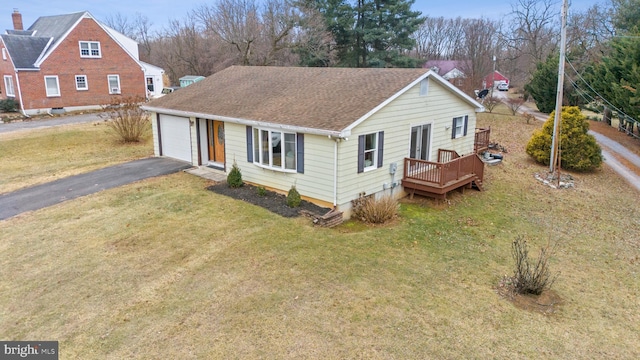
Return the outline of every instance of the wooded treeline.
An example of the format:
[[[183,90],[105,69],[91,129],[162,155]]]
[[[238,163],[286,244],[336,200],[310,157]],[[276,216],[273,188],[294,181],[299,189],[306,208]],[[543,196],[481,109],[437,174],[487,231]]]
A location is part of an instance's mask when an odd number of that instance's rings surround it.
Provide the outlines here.
[[[152,22],[143,15],[126,16],[118,13],[105,19],[106,24],[138,41],[142,60],[164,68],[173,85],[183,75],[209,75],[233,65],[385,67],[416,67],[428,60],[465,60],[466,92],[480,87],[484,76],[491,72],[494,66],[511,80],[512,85],[522,86],[531,82],[540,68],[552,69],[554,56],[558,53],[560,38],[560,0],[514,0],[511,4],[511,12],[502,19],[434,17],[412,10],[415,0],[214,0],[190,11],[184,19],[175,19],[159,31],[152,31]],[[607,0],[582,11],[569,10],[567,55],[578,73],[603,83],[602,88],[611,87],[611,81],[617,81],[618,87],[611,89],[612,93],[630,92],[629,101],[640,106],[635,95],[640,47],[637,39],[640,14],[640,0]],[[613,70],[616,66],[629,67],[628,72]],[[567,72],[572,79],[578,77],[572,70]],[[567,92],[576,91],[570,83]],[[580,99],[583,95],[573,94],[573,98]]]

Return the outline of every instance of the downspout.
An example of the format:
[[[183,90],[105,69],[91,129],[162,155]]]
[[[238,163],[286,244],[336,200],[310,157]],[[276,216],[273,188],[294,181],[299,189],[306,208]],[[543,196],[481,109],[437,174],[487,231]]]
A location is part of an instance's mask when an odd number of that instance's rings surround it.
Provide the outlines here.
[[[333,203],[334,211],[337,207],[337,181],[338,159],[338,144],[339,138],[335,138],[334,141],[334,198]]]
[[[17,69],[15,72],[16,78],[16,84],[20,106],[21,111],[24,117],[29,118],[30,116],[26,114],[26,112],[24,108],[24,105],[21,92],[20,82],[18,74],[18,73]]]

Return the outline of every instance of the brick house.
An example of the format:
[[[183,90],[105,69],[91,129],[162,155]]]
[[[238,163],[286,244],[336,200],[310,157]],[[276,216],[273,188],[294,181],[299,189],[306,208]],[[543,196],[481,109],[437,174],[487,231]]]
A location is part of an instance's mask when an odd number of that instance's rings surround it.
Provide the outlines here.
[[[63,15],[40,17],[25,31],[22,25],[22,16],[16,9],[12,15],[14,29],[0,35],[0,75],[3,79],[0,83],[0,99],[14,98],[19,102],[22,112],[26,115],[53,111],[58,112],[97,108],[101,105],[109,103],[116,97],[125,96],[139,96],[143,97],[153,95],[148,89],[161,90],[161,69],[139,61],[136,42],[99,22],[88,11]],[[160,81],[154,88],[149,86],[149,82]]]

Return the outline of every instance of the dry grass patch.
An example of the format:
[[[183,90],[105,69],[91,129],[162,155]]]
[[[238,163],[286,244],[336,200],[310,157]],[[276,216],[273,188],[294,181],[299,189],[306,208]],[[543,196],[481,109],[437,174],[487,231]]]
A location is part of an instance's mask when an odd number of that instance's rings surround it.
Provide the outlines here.
[[[492,127],[492,140],[509,145],[509,152],[501,165],[486,168],[485,192],[454,193],[436,209],[432,200],[401,204],[400,219],[392,226],[378,227],[343,225],[333,229],[315,228],[304,218],[286,219],[254,206],[206,191],[207,182],[183,173],[141,181],[0,222],[0,269],[9,276],[0,277],[0,339],[59,339],[62,359],[255,358],[511,358],[640,358],[638,301],[640,240],[638,195],[607,168],[593,174],[576,174],[576,189],[557,191],[541,185],[532,176],[543,169],[529,161],[518,139],[528,139],[535,126],[525,124],[524,119],[501,116],[494,118],[482,116],[479,125]],[[565,302],[552,316],[522,310],[495,293],[499,278],[512,272],[511,243],[517,234],[526,236],[534,247],[546,243],[550,237],[560,244],[550,264],[563,273],[552,288]]]
[[[0,134],[0,193],[7,192],[34,185],[116,164],[149,156],[153,154],[152,139],[149,135],[142,143],[124,144],[118,141],[108,130],[103,122],[82,124],[61,126],[52,128],[21,131]]]

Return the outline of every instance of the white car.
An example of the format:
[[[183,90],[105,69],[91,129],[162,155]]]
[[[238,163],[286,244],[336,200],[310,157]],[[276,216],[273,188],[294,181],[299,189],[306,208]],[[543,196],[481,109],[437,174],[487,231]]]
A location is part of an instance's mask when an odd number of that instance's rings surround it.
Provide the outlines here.
[[[509,86],[508,83],[501,83],[497,85],[497,90],[502,91],[507,91],[509,90]]]

